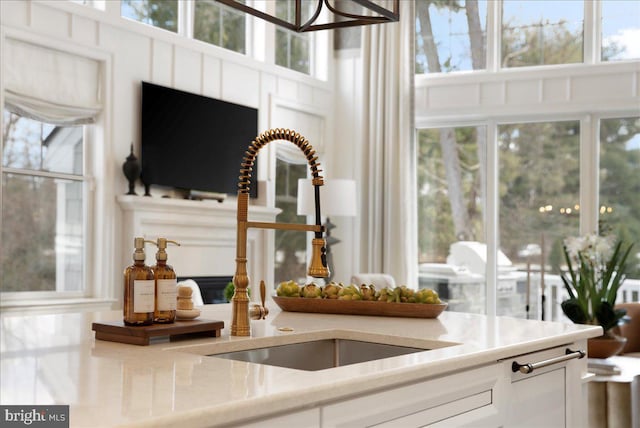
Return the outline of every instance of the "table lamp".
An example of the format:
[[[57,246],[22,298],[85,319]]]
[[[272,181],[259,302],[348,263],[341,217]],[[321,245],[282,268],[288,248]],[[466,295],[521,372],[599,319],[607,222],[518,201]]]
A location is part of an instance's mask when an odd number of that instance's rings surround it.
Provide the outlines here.
[[[325,227],[326,235],[326,246],[327,264],[330,270],[328,280],[331,280],[334,272],[332,259],[331,246],[342,241],[332,236],[331,230],[337,227],[330,222],[330,216],[336,216],[353,217],[357,214],[356,207],[356,198],[355,181],[350,179],[325,179],[320,194],[320,204],[322,212],[326,217]],[[314,200],[314,190],[310,179],[298,179],[298,186],[297,209],[297,215],[315,215]]]

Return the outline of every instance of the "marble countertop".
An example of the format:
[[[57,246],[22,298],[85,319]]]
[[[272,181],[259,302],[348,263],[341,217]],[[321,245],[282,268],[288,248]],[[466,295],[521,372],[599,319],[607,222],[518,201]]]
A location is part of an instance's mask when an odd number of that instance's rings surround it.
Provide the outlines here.
[[[122,318],[121,312],[85,312],[49,315],[2,314],[0,344],[0,402],[4,405],[69,404],[71,426],[132,426],[136,427],[185,426],[205,426],[264,416],[333,401],[381,388],[387,388],[493,362],[505,358],[600,335],[600,327],[486,316],[445,311],[436,319],[421,319],[280,312],[272,301],[267,320],[252,321],[252,337],[229,337],[230,305],[205,305],[200,318],[226,322],[221,337],[158,342],[145,347],[95,340],[91,322],[117,321]],[[358,338],[429,349],[423,352],[313,372],[207,357],[208,354],[281,344],[320,337]]]

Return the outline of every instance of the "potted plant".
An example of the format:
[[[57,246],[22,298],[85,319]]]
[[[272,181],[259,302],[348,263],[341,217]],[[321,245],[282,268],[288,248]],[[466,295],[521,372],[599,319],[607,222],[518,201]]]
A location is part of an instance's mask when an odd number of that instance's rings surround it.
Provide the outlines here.
[[[568,271],[562,273],[561,277],[570,298],[562,302],[561,306],[564,313],[573,323],[599,325],[603,328],[604,334],[597,340],[589,339],[588,353],[590,357],[599,358],[606,358],[619,352],[624,346],[626,339],[615,335],[610,329],[618,325],[627,312],[623,309],[615,309],[615,303],[618,290],[624,281],[626,260],[634,244],[630,244],[625,249],[621,240],[616,241],[613,237],[606,237],[593,234],[580,237],[570,237],[565,239],[563,248]]]

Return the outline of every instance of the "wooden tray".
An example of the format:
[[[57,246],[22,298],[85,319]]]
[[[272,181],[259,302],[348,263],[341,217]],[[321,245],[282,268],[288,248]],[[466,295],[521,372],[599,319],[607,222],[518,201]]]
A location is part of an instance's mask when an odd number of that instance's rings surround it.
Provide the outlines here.
[[[396,303],[372,301],[360,301],[329,299],[319,299],[296,297],[285,297],[273,296],[274,302],[284,311],[337,314],[360,315],[400,317],[423,318],[435,318],[446,309],[448,303],[436,304],[402,303]]]
[[[95,337],[99,340],[111,341],[139,345],[149,345],[151,337],[168,337],[170,341],[196,336],[202,336],[219,337],[224,326],[224,322],[200,319],[193,320],[178,320],[170,324],[155,324],[147,326],[127,326],[121,321],[100,323],[96,322],[92,323],[92,329],[96,332]]]

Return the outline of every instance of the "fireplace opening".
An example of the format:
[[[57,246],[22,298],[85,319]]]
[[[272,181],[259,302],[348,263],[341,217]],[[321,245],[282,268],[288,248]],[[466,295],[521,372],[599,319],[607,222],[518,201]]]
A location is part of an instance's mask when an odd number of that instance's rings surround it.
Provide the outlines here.
[[[190,276],[188,277],[178,277],[178,282],[190,279],[194,281],[198,284],[204,304],[210,304],[227,303],[224,294],[224,290],[228,283],[232,281],[233,276]]]

